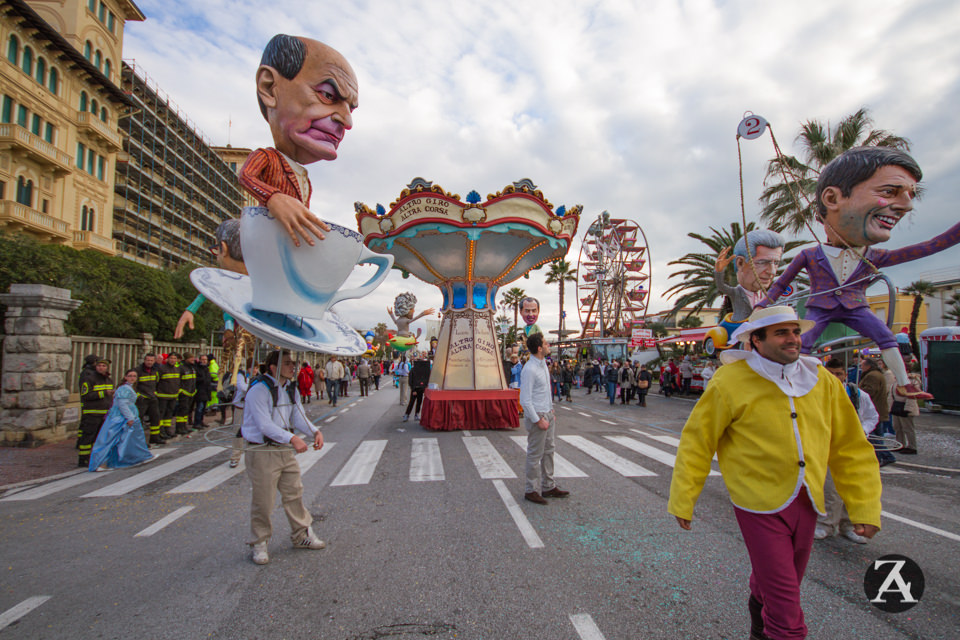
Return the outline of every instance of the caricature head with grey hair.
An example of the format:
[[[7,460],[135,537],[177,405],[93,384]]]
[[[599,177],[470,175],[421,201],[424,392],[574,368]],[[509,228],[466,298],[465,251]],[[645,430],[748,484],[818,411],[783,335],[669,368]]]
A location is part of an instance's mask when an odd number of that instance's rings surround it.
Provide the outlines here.
[[[408,292],[404,292],[396,296],[394,304],[394,312],[397,317],[412,317],[417,300],[416,296],[412,293]]]
[[[240,273],[247,273],[243,259],[240,236],[240,219],[229,219],[221,222],[214,233],[217,241],[215,253],[217,258],[218,265],[225,269]]]
[[[742,236],[736,244],[733,251],[735,267],[738,283],[749,291],[756,292],[760,290],[761,286],[765,289],[770,287],[775,279],[785,244],[783,237],[777,232],[766,229],[759,229],[748,232],[745,240]],[[752,269],[749,263],[751,257],[753,261]],[[747,254],[747,243],[751,254]]]

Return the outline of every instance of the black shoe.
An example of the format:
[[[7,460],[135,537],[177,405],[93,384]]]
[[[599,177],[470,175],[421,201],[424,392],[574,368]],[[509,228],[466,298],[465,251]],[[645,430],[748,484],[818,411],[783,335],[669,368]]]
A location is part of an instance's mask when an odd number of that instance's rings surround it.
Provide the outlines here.
[[[898,450],[898,453],[903,454],[911,455],[915,455],[917,454],[917,450],[913,448],[909,448],[905,447]]]
[[[562,490],[557,487],[552,488],[552,489],[542,492],[542,497],[560,498],[564,498],[568,496],[570,492],[568,491]]]
[[[78,467],[82,468],[89,467],[90,459],[90,455],[81,455],[78,459]]]

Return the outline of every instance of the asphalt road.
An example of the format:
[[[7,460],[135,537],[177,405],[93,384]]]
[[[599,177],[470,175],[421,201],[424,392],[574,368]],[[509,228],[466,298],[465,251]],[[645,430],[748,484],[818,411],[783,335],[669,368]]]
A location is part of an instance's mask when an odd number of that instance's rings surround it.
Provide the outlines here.
[[[694,401],[651,396],[647,408],[612,406],[597,396],[574,391],[574,402],[559,405],[559,455],[570,465],[558,470],[558,481],[572,496],[540,506],[522,500],[524,451],[510,431],[427,432],[412,420],[403,424],[396,390],[388,387],[359,402],[355,392],[334,410],[325,401],[308,404],[308,416],[324,429],[327,444],[322,453],[303,456],[305,498],[327,550],[291,550],[283,510],[275,511],[270,564],[258,567],[249,560],[249,487],[244,472],[225,478],[228,452],[198,438],[167,448],[158,460],[130,470],[77,475],[9,490],[0,497],[0,640],[8,638],[311,638],[330,639],[607,640],[747,638],[749,625],[746,605],[749,564],[721,476],[708,478],[691,532],[682,532],[665,510],[676,440]],[[816,543],[804,584],[803,603],[811,638],[954,639],[960,635],[960,525],[958,473],[896,465],[884,469],[884,529],[868,546],[837,538]],[[862,578],[871,561],[890,553],[906,554],[921,566],[927,583],[920,604],[905,613],[887,614],[867,603]],[[908,464],[960,469],[960,418],[927,414],[919,420],[920,453]]]

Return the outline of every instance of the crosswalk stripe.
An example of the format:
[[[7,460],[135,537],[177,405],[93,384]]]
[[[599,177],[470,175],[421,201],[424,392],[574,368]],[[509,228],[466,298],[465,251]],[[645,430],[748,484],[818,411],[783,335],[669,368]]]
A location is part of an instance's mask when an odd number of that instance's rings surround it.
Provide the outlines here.
[[[654,435],[635,429],[631,429],[632,432],[639,434],[659,442],[670,445],[676,448],[679,447],[680,442],[679,438],[666,435]],[[718,460],[716,453],[712,458],[713,462]]]
[[[513,497],[507,489],[502,480],[497,479],[492,482],[502,500],[507,508],[508,512],[520,531],[526,543],[531,549],[538,548],[543,548],[544,544],[539,536]]]
[[[329,417],[323,422],[328,423],[329,423],[335,420],[339,416],[334,415],[334,416]]]
[[[44,595],[45,596],[34,596],[25,600],[4,612],[0,616],[0,630],[1,630],[14,623],[24,616],[44,603],[52,597]]]
[[[149,537],[153,535],[195,508],[193,505],[179,508],[166,516],[152,525],[137,533],[134,537]]]
[[[584,412],[582,412],[578,411],[579,415],[586,417],[592,417],[591,414]]]
[[[299,464],[302,475],[312,468],[319,460],[335,446],[336,442],[324,442],[324,446],[318,450],[311,448],[306,452],[302,454],[298,454],[296,458]]]
[[[595,622],[589,614],[571,614],[569,617],[581,640],[604,640],[604,637]]]
[[[588,474],[577,467],[565,458],[555,453],[554,459],[555,465],[555,471],[554,476],[566,478],[577,477],[588,477]],[[524,436],[511,436],[511,439],[525,451],[527,447],[527,438]]]
[[[372,440],[362,442],[356,449],[351,457],[331,483],[331,486],[341,486],[369,484],[377,464],[387,444],[387,440]]]
[[[676,466],[676,456],[665,452],[661,450],[638,441],[636,439],[624,436],[603,436],[607,439],[671,467]],[[712,470],[709,473],[710,476],[718,476],[721,474],[716,471]]]
[[[179,458],[158,466],[154,466],[142,472],[119,481],[93,492],[86,494],[80,497],[99,497],[124,495],[128,493],[224,451],[223,447],[215,446],[208,446],[194,451]]]
[[[44,497],[60,491],[65,490],[96,479],[104,479],[110,472],[95,473],[85,472],[45,484],[4,498],[0,501],[21,501],[32,500]],[[156,458],[173,450],[168,448],[166,449],[157,449],[152,451]]]
[[[912,474],[913,472],[901,469],[895,467],[885,466],[880,468],[880,473],[886,475],[886,474],[893,475],[908,474]]]
[[[245,470],[245,466],[242,461],[236,468],[230,468],[227,462],[226,462],[168,491],[169,494],[196,493],[202,493],[207,492],[229,479]]]
[[[656,476],[657,474],[636,464],[581,436],[564,435],[559,438],[577,448],[606,466],[626,477]]]
[[[516,475],[485,436],[474,436],[462,439],[482,479],[516,478]]]
[[[412,444],[409,477],[410,481],[443,481],[445,476],[437,438],[414,438]]]
[[[610,425],[616,425],[617,423],[608,420],[602,419],[599,421]]]

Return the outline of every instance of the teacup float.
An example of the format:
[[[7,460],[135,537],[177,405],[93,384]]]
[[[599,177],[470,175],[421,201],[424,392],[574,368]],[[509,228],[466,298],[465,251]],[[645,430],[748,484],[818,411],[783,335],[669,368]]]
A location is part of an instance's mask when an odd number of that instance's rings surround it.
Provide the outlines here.
[[[368,349],[365,339],[341,319],[330,307],[344,300],[363,297],[374,290],[387,276],[394,261],[393,256],[374,253],[364,246],[362,234],[328,221],[330,231],[312,247],[306,244],[296,247],[286,232],[264,207],[244,207],[241,220],[241,243],[248,276],[213,268],[196,269],[191,274],[191,281],[201,293],[234,318],[248,331],[268,343],[298,351],[315,351],[341,355],[360,355]],[[359,287],[341,289],[351,273],[360,263],[377,265],[377,272]]]

